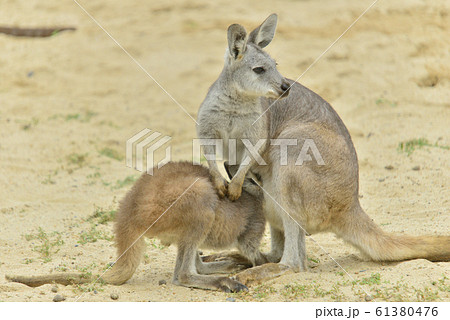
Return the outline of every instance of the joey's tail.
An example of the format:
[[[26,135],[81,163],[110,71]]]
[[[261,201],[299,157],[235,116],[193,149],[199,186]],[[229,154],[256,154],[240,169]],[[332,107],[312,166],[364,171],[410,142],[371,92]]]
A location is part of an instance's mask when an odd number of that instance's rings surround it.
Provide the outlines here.
[[[37,287],[46,284],[50,284],[55,283],[65,285],[77,284],[90,283],[95,281],[95,279],[92,275],[88,275],[80,273],[53,273],[55,274],[25,276],[19,275],[5,275],[5,278],[10,281],[15,282],[21,283],[31,287]]]
[[[106,283],[117,285],[122,284],[131,278],[140,263],[145,246],[144,237],[134,232],[130,232],[117,223],[116,225],[116,232],[117,260],[111,269],[106,272],[102,277]]]
[[[400,261],[420,258],[427,259],[431,261],[450,261],[450,236],[403,236],[390,234],[386,233],[372,221],[370,217],[358,205],[358,208],[344,217],[334,227],[334,232],[339,236],[356,247],[362,252],[375,261]]]
[[[138,237],[134,238],[130,235],[126,233],[122,233],[116,230],[116,238],[118,249],[118,259],[117,261],[110,270],[100,277],[81,273],[58,273],[42,275],[20,276],[22,275],[6,275],[5,278],[10,281],[22,283],[31,287],[37,287],[46,284],[58,283],[64,285],[91,283],[97,280],[109,284],[118,285],[122,284],[131,278],[140,262],[145,244],[143,237],[139,238]]]

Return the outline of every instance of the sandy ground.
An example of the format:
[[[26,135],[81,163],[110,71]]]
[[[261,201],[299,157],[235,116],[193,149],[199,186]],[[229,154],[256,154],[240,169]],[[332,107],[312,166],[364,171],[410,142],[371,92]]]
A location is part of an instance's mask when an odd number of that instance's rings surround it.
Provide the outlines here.
[[[125,166],[125,140],[146,127],[171,136],[173,159],[190,159],[195,124],[73,1],[5,0],[0,3],[0,24],[28,27],[64,25],[76,26],[78,31],[61,33],[49,38],[15,38],[0,34],[0,204],[0,301],[51,301],[55,294],[49,284],[35,289],[6,281],[3,274],[39,274],[68,270],[98,273],[115,257],[115,250],[111,239],[112,223],[99,224],[99,219],[87,219],[97,211],[108,214],[130,187],[130,183],[139,173]],[[450,136],[450,45],[449,2],[444,0],[385,1],[381,0],[299,81],[318,93],[333,105],[348,127],[359,155],[361,203],[371,217],[387,231],[415,235],[448,234],[450,222],[449,210],[450,188],[449,154]],[[198,106],[222,68],[227,26],[238,21],[249,29],[255,27],[271,12],[279,13],[279,25],[275,39],[266,50],[278,61],[281,74],[296,79],[373,1],[341,1],[325,0],[295,1],[202,1],[124,1],[82,0],[82,4],[153,77],[195,118]],[[356,250],[329,233],[312,237],[348,272],[349,276],[309,238],[307,244],[311,267],[308,272],[284,276],[253,288],[247,294],[229,294],[178,287],[170,283],[176,248],[164,248],[157,241],[150,242],[146,257],[131,280],[120,287],[97,285],[57,287],[68,301],[111,301],[110,294],[117,293],[120,301],[225,301],[228,297],[240,301],[364,301],[364,290],[373,295],[375,301],[450,301],[449,280],[450,264],[418,260],[399,263],[381,264],[365,261]],[[433,146],[418,147],[409,155],[398,150],[399,143],[425,137]],[[264,250],[268,250],[269,236],[264,240]],[[159,280],[167,280],[167,285],[158,285]]]

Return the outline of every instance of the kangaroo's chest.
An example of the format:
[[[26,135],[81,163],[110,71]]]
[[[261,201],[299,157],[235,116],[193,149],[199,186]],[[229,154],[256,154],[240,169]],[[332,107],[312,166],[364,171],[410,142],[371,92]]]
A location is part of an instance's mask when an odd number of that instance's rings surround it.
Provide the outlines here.
[[[249,113],[251,114],[239,115],[230,114],[225,117],[223,122],[218,127],[218,134],[223,143],[224,158],[229,159],[236,159],[239,163],[245,153],[246,149],[245,143],[253,145],[256,145],[260,139],[267,139],[267,132],[264,121],[254,123],[256,119],[257,121],[260,113]]]

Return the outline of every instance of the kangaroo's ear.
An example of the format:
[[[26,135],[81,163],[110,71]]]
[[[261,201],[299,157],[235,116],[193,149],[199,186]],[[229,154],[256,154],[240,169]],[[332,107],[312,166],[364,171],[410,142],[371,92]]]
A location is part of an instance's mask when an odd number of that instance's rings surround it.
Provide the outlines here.
[[[227,174],[230,180],[232,179],[237,172],[239,168],[239,165],[230,165],[227,161],[223,163]]]
[[[272,40],[274,36],[277,24],[277,14],[274,13],[269,16],[260,26],[251,32],[249,38],[249,42],[253,43],[257,45],[262,48],[266,47]]]
[[[241,25],[237,24],[232,24],[228,29],[228,42],[229,52],[231,56],[235,59],[240,59],[245,51],[246,49],[247,37],[247,33],[245,29]]]

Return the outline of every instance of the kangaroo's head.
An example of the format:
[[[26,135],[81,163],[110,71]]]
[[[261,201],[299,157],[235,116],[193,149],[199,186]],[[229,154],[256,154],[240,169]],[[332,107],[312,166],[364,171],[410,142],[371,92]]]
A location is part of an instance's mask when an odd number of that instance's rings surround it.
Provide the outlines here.
[[[277,14],[272,14],[257,28],[251,32],[248,37],[245,28],[238,24],[231,25],[228,29],[228,47],[225,59],[225,71],[227,75],[227,79],[239,94],[250,96],[263,96],[269,98],[277,98],[287,96],[290,88],[289,84],[283,76],[277,71],[276,62],[263,50],[272,40],[274,36],[277,23]]]

